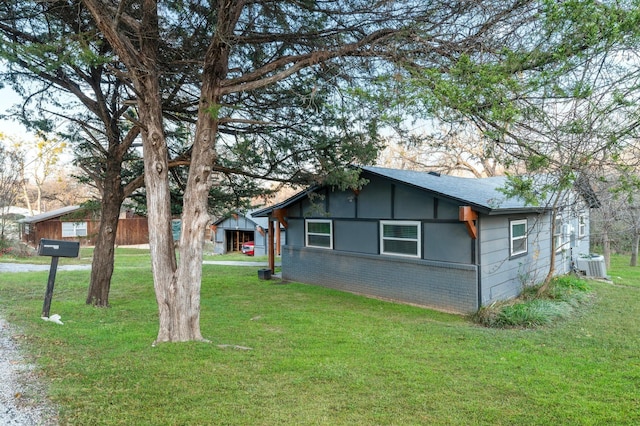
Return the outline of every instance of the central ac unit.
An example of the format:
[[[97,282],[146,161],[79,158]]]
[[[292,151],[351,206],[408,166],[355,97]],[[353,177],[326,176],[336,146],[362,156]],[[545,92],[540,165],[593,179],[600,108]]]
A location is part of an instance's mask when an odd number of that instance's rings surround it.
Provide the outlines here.
[[[588,257],[581,257],[577,259],[577,269],[584,272],[586,276],[602,278],[606,278],[606,266],[604,256],[600,255],[593,255],[593,254]]]

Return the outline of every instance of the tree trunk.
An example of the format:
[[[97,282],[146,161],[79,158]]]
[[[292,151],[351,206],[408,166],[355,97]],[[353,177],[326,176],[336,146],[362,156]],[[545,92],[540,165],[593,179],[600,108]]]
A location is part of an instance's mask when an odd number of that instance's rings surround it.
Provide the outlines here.
[[[158,341],[195,340],[203,340],[200,330],[200,297],[202,273],[202,263],[205,232],[210,220],[208,212],[208,197],[211,186],[211,171],[216,158],[215,147],[218,132],[221,82],[226,76],[228,69],[229,46],[226,39],[231,34],[242,9],[241,5],[224,4],[218,8],[218,28],[205,56],[202,83],[195,138],[192,149],[189,173],[183,201],[182,224],[180,242],[180,259],[175,279],[172,309],[167,311],[168,321],[163,327],[162,319]]]
[[[191,310],[197,309],[199,318],[199,307],[189,303],[192,295],[188,287],[178,285],[176,281],[176,260],[172,232],[169,181],[168,154],[163,125],[162,102],[158,64],[158,47],[159,35],[157,2],[153,0],[142,0],[141,5],[142,20],[139,30],[141,35],[139,54],[130,56],[130,47],[126,45],[118,45],[116,50],[121,51],[126,57],[134,74],[133,80],[138,97],[138,110],[140,122],[145,124],[141,130],[143,150],[149,231],[149,238],[154,286],[159,312],[159,329],[156,342],[197,340],[201,339],[199,323],[186,323],[184,319],[192,317]],[[122,42],[119,37],[111,33],[109,38],[116,43]],[[113,31],[111,27],[104,25],[102,30]],[[95,7],[94,12],[102,12]]]
[[[191,340],[200,336],[200,331],[182,325],[183,315],[189,315],[184,302],[186,290],[176,285],[176,262],[171,222],[170,194],[168,176],[168,154],[162,124],[161,106],[159,102],[160,97],[152,95],[145,99],[146,106],[139,108],[141,122],[145,123],[146,128],[142,133],[144,156],[145,180],[149,228],[149,239],[155,290],[159,311],[159,329],[156,342]],[[158,78],[150,72],[146,79],[143,93],[159,94]]]
[[[603,226],[602,233],[603,254],[605,261],[606,268],[610,268],[611,248],[611,242],[609,236],[608,230],[606,226]]]
[[[218,28],[205,56],[196,133],[192,149],[189,175],[184,195],[180,244],[180,259],[171,293],[171,302],[166,310],[164,320],[161,315],[161,327],[157,341],[203,340],[200,330],[200,298],[203,250],[206,228],[210,220],[208,212],[208,196],[211,185],[210,175],[216,158],[215,147],[218,130],[218,112],[221,104],[219,90],[228,70],[229,45],[226,40],[231,34],[242,9],[241,5],[224,4],[218,8]]]
[[[208,212],[208,196],[211,185],[210,178],[213,163],[215,159],[214,143],[217,132],[217,119],[213,118],[202,107],[198,119],[198,124],[191,159],[190,170],[183,202],[182,224],[180,240],[180,258],[177,270],[176,281],[177,295],[175,303],[175,312],[171,313],[176,316],[174,327],[178,327],[180,340],[203,340],[200,330],[199,320],[200,316],[200,297],[202,273],[203,250],[206,228],[211,220]],[[203,88],[203,99],[210,89],[209,84],[205,84]]]
[[[631,253],[630,266],[634,266],[633,267],[637,266],[638,257],[638,253],[640,244],[640,233],[635,233],[633,236],[631,248]]]
[[[37,195],[36,202],[36,207],[38,212],[42,213],[42,184],[40,181],[39,183],[37,179],[35,180],[36,184],[36,191]]]
[[[34,215],[33,207],[32,206],[28,192],[27,185],[28,180],[26,179],[25,170],[24,160],[21,160],[22,164],[21,165],[21,179],[22,185],[21,183],[22,194],[26,205],[29,211],[30,215]],[[38,211],[38,214],[43,213],[40,211]]]
[[[195,283],[186,278],[190,268],[201,269],[201,263],[196,266],[197,248],[194,253],[187,250],[181,260],[182,280],[177,279],[177,268],[171,223],[168,158],[168,151],[164,134],[158,60],[159,54],[158,50],[159,34],[157,0],[142,0],[140,4],[139,51],[118,31],[117,24],[100,1],[92,0],[83,0],[99,27],[131,72],[131,78],[137,94],[137,104],[142,137],[149,230],[149,238],[154,286],[159,312],[159,329],[156,342],[202,340],[199,327],[199,297],[200,282]],[[190,234],[191,224],[187,213],[187,230],[184,234]],[[195,272],[199,278],[202,272]]]
[[[109,303],[109,297],[110,285],[114,267],[114,249],[120,210],[124,197],[123,189],[120,184],[121,160],[116,158],[112,161],[107,161],[102,198],[99,230],[95,245],[92,263],[91,278],[86,303],[99,307],[107,307]]]
[[[538,296],[543,294],[547,291],[552,280],[555,275],[556,250],[555,237],[556,223],[557,213],[557,207],[560,197],[559,193],[554,200],[552,211],[550,219],[551,220],[550,233],[551,240],[550,245],[550,249],[551,251],[549,260],[550,262],[548,272],[542,284],[539,288],[537,292]]]

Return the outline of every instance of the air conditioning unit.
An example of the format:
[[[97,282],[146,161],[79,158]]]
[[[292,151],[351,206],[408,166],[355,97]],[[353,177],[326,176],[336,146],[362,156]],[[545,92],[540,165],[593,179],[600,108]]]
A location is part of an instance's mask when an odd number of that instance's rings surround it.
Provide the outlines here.
[[[587,257],[579,257],[577,260],[577,269],[584,272],[586,276],[601,278],[606,278],[606,266],[604,256],[591,254]]]

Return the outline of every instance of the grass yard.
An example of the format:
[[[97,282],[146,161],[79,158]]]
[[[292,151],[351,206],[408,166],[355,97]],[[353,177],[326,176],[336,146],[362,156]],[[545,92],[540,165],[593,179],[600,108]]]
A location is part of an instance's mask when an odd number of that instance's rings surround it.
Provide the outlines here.
[[[640,423],[640,268],[629,268],[617,257],[610,272],[616,283],[592,282],[594,300],[575,315],[552,326],[531,330],[501,330],[478,327],[463,317],[361,297],[318,287],[258,280],[255,267],[203,265],[201,330],[212,343],[194,343],[151,345],[157,333],[157,314],[148,253],[118,248],[109,309],[95,309],[84,304],[90,271],[58,271],[51,312],[61,314],[64,326],[39,320],[48,272],[0,274],[0,314],[21,329],[20,342],[30,351],[49,385],[50,398],[60,406],[62,424],[79,425],[575,425],[631,425]]]

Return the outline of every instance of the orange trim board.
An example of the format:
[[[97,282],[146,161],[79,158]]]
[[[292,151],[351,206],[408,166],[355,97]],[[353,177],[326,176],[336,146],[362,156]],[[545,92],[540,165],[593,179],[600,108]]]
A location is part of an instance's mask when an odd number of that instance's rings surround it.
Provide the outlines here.
[[[286,209],[276,209],[273,211],[273,215],[283,227],[287,230],[288,224],[285,218],[287,213]]]
[[[475,225],[474,221],[478,219],[478,215],[477,212],[473,211],[470,206],[459,206],[459,220],[466,223],[465,224],[468,232],[471,238],[477,239],[477,229]]]

